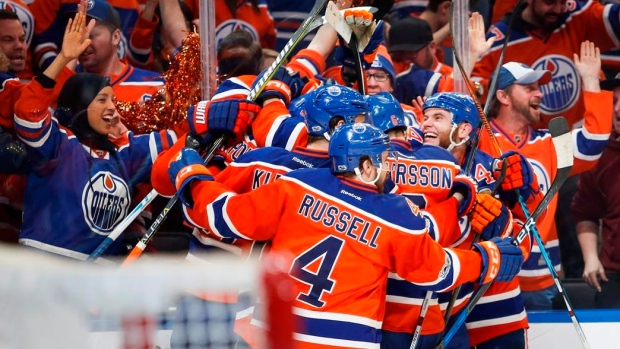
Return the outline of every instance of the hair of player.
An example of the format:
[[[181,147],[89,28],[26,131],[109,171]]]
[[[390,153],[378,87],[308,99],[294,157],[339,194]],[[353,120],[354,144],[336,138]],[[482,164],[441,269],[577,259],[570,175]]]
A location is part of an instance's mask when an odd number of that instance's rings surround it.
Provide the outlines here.
[[[251,34],[245,30],[237,30],[226,36],[219,44],[217,50],[217,59],[221,68],[221,62],[225,61],[229,59],[234,60],[241,60],[241,62],[236,62],[236,68],[231,70],[230,72],[220,72],[230,77],[245,75],[259,75],[264,59],[261,45],[255,41]],[[223,53],[227,50],[240,47],[247,49],[247,53],[243,57],[235,56],[222,60]]]
[[[500,107],[501,107],[501,104],[495,95],[487,97],[491,99],[489,105],[488,115],[490,118],[494,118],[498,116]],[[509,85],[509,86],[502,90],[503,91],[507,94],[510,94],[512,89],[514,85]]]
[[[16,20],[20,21],[20,20],[18,16],[15,12],[8,10],[4,9],[0,9],[0,20]]]
[[[331,135],[335,129],[337,124],[341,121],[346,121],[344,117],[342,116],[337,115],[337,116],[332,117],[329,122],[329,134]],[[323,136],[315,135],[308,135],[308,145],[322,140],[326,140],[327,139]]]

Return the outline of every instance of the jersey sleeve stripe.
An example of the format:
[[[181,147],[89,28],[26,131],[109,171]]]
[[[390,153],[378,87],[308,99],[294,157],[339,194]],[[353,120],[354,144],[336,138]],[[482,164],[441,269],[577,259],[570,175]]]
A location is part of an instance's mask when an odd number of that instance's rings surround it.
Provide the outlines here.
[[[289,115],[283,115],[278,117],[274,120],[274,121],[267,135],[265,143],[265,147],[273,146],[274,137],[275,137],[277,131],[282,123],[288,116]]]
[[[298,323],[304,323],[304,328],[297,333],[319,339],[319,338],[332,341],[340,341],[345,343],[356,342],[355,347],[372,347],[372,345],[377,345],[381,337],[381,327],[375,327],[367,326],[350,322],[311,318],[296,315]]]
[[[207,206],[207,209],[209,221],[209,225],[212,231],[219,236],[224,237],[249,240],[249,238],[239,232],[237,228],[235,227],[228,214],[228,207],[227,209],[228,200],[236,194],[227,192],[222,194],[214,201]]]
[[[620,45],[620,39],[616,33],[620,33],[620,5],[615,5],[609,4],[605,6],[603,14],[603,21],[606,29],[609,36],[613,41],[616,47]]]
[[[602,153],[606,146],[607,142],[606,140],[596,140],[588,139],[583,131],[584,130],[576,130],[572,132],[573,142],[576,146],[574,147],[573,156],[578,159],[584,160],[591,161],[599,159]]]
[[[437,73],[434,73],[431,78],[430,78],[425,90],[425,96],[430,96],[437,92],[438,86],[438,82],[442,75]]]
[[[305,124],[298,123],[295,127],[292,132],[291,132],[286,144],[285,149],[290,151],[294,148],[301,133],[306,127]]]

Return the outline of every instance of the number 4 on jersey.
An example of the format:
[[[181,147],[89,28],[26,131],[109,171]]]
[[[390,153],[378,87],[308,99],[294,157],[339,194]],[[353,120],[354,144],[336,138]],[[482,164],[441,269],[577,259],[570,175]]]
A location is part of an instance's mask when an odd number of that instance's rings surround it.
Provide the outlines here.
[[[300,301],[315,307],[322,307],[325,303],[321,298],[324,292],[331,293],[336,281],[330,278],[331,274],[340,254],[344,241],[334,236],[329,236],[301,254],[293,262],[290,274],[299,281],[310,286],[310,290],[306,293],[300,292],[297,298]]]

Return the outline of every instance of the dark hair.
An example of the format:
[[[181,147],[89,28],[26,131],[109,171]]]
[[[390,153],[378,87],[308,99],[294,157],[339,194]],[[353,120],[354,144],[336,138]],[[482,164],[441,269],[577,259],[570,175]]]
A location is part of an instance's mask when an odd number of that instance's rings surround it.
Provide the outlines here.
[[[4,9],[0,9],[0,20],[17,20],[21,22],[18,16],[15,12],[8,10]]]
[[[426,9],[432,12],[437,12],[440,5],[445,2],[449,2],[451,0],[429,0]]]
[[[336,126],[340,121],[344,121],[346,119],[342,116],[335,116],[331,118],[329,122],[329,126],[330,134],[334,132]],[[307,144],[311,144],[320,140],[325,140],[325,136],[321,136],[309,135]]]
[[[486,98],[491,98],[489,106],[488,116],[492,118],[497,117],[499,113],[499,111],[501,104],[498,100],[495,94],[494,96],[489,96]],[[510,85],[504,89],[503,90],[506,94],[510,94],[514,84]]]
[[[247,31],[243,30],[237,30],[227,35],[220,43],[217,50],[218,70],[218,74],[221,76],[231,77],[243,75],[256,75],[260,72],[263,62],[263,55],[261,45],[255,41],[251,34]],[[248,51],[244,54],[235,55],[223,59],[224,52],[234,48],[244,48]]]

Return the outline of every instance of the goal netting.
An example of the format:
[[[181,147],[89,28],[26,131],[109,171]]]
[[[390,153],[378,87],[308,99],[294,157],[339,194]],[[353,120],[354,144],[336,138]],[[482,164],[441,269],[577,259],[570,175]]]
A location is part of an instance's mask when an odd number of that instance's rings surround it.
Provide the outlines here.
[[[264,313],[264,327],[278,330],[262,332],[265,338],[257,338],[264,348],[289,347],[291,314],[292,288],[288,277],[275,256],[260,264],[243,262],[237,258],[224,256],[209,258],[209,262],[190,262],[162,257],[149,257],[122,268],[117,265],[99,265],[61,259],[23,248],[0,245],[0,343],[2,348],[36,349],[41,348],[162,348],[244,348],[245,343],[233,331],[235,320],[256,311]]]

